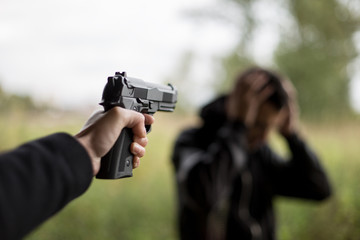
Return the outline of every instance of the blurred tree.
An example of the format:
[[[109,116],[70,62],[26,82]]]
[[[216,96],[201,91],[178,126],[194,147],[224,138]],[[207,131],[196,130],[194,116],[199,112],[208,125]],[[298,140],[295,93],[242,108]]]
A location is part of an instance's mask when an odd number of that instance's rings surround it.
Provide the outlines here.
[[[202,7],[201,9],[190,9],[185,12],[185,16],[195,22],[203,21],[206,25],[206,21],[214,21],[223,26],[232,27],[237,37],[237,44],[228,56],[219,56],[215,57],[215,61],[218,65],[219,60],[222,64],[221,68],[214,66],[210,67],[216,72],[221,71],[217,74],[211,73],[215,76],[220,76],[208,81],[213,81],[212,88],[218,93],[226,92],[231,86],[235,75],[237,75],[239,71],[239,67],[242,68],[249,66],[254,65],[254,61],[251,56],[250,52],[248,51],[248,47],[252,39],[253,32],[256,26],[255,19],[252,13],[253,2],[249,0],[221,0],[214,3],[216,5],[210,5],[206,7]],[[189,66],[188,69],[190,69],[194,66]],[[213,37],[217,37],[215,33]]]
[[[225,71],[221,74],[225,80],[223,82],[217,81],[215,84],[215,89],[217,89],[221,92],[222,91],[227,91],[232,85],[234,79],[239,72],[239,68],[245,68],[254,65],[255,63],[251,55],[248,50],[255,28],[256,24],[256,20],[252,13],[252,7],[254,3],[253,1],[245,0],[229,0],[234,3],[234,7],[238,9],[238,13],[240,17],[238,20],[239,30],[238,34],[239,38],[238,42],[233,52],[228,56],[222,60],[223,66],[223,71]]]
[[[236,28],[237,43],[232,53],[221,60],[223,66],[221,75],[223,79],[221,85],[216,84],[215,89],[221,92],[229,89],[236,74],[247,67],[253,65],[260,65],[277,70],[290,78],[299,92],[299,103],[302,110],[302,116],[308,118],[315,118],[333,116],[335,112],[337,117],[351,113],[349,94],[349,82],[351,78],[348,69],[349,64],[358,56],[353,39],[354,35],[359,29],[360,18],[359,9],[359,2],[355,0],[334,0],[320,1],[304,0],[300,1],[286,0],[278,0],[269,2],[264,0],[222,0],[218,2],[220,13],[224,5],[228,5],[235,14],[227,14],[224,18],[233,18]],[[265,64],[254,56],[254,49],[260,46],[254,46],[254,42],[260,38],[267,40],[270,36],[260,30],[264,26],[272,25],[273,32],[279,41],[270,62]],[[214,13],[207,11],[209,16]],[[199,11],[207,12],[203,8]],[[264,15],[268,16],[264,21]]]
[[[349,82],[351,78],[348,73],[348,66],[358,55],[352,38],[359,29],[360,17],[349,9],[349,4],[341,3],[335,0],[319,1],[304,0],[300,1],[288,1],[288,9],[293,17],[295,23],[293,28],[284,30],[281,34],[281,41],[275,53],[275,60],[279,68],[284,73],[291,78],[299,92],[299,103],[306,117],[315,118],[322,116],[328,117],[336,115],[338,117],[349,114],[351,110],[349,102]]]
[[[193,63],[194,55],[192,51],[185,51],[179,61],[179,63],[174,70],[171,75],[166,77],[166,82],[172,83],[173,85],[177,87],[178,93],[178,100],[176,108],[176,112],[179,113],[189,112],[193,111],[194,104],[191,101],[191,95],[195,92],[191,91],[192,87],[191,81],[189,81],[189,75],[191,71],[191,66]]]

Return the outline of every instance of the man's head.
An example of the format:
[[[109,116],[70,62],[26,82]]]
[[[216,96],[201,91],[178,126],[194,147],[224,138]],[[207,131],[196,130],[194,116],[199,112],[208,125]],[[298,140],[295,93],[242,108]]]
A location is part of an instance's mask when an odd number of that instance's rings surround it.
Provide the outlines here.
[[[236,81],[234,89],[230,96],[238,100],[238,108],[247,108],[246,113],[243,109],[239,109],[240,114],[239,116],[245,119],[241,120],[249,121],[245,118],[251,117],[252,119],[248,125],[247,137],[249,148],[253,150],[265,142],[271,129],[275,127],[282,114],[282,109],[288,104],[289,98],[287,92],[284,88],[284,82],[285,80],[275,73],[261,68],[251,68],[239,75]],[[248,116],[253,113],[253,116]]]
[[[267,78],[267,82],[260,91],[264,88],[269,87],[270,85],[273,90],[272,94],[264,101],[267,103],[269,103],[273,105],[277,110],[281,110],[283,106],[287,104],[288,99],[288,95],[283,86],[285,79],[278,74],[274,72],[261,68],[257,67],[253,67],[243,72],[237,77],[236,82],[236,89],[243,81],[250,80],[255,80],[256,76],[259,75],[264,75],[265,78]]]

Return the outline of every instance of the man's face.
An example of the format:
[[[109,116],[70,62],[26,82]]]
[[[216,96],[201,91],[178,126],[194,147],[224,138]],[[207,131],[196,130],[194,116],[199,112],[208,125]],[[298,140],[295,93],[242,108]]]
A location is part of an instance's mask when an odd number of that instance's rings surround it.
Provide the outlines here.
[[[276,109],[271,103],[264,103],[264,104],[260,106],[254,125],[248,129],[247,135],[247,139],[249,148],[249,150],[253,151],[260,147],[261,145],[265,143],[271,130],[275,127],[279,118],[281,114],[281,110]]]

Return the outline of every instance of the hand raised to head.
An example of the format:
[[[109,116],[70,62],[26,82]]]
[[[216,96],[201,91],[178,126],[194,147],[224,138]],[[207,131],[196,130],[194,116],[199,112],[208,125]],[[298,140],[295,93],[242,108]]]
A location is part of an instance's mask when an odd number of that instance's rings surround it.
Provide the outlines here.
[[[245,126],[250,127],[253,125],[258,113],[259,108],[273,92],[275,90],[270,86],[266,86],[268,82],[268,76],[260,71],[255,72],[251,73],[243,78],[240,78],[235,86],[234,90],[230,94],[227,102],[226,109],[227,115],[229,119],[243,122]]]

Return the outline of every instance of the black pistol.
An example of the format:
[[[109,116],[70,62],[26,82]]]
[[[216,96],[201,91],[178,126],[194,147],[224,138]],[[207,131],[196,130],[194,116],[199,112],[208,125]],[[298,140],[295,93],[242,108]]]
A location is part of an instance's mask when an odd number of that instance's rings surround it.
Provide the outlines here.
[[[102,100],[100,104],[103,106],[105,111],[117,106],[136,111],[142,113],[153,114],[158,111],[173,112],[177,101],[177,90],[171,84],[165,85],[150,83],[139,79],[128,77],[125,72],[116,72],[114,76],[108,77],[108,81],[103,91]],[[131,177],[133,166],[132,162],[133,156],[130,150],[130,146],[133,141],[133,134],[131,128],[124,128],[111,150],[101,159],[101,164],[100,171],[95,177],[101,179],[115,179],[127,177]],[[145,126],[148,134],[151,126]]]

